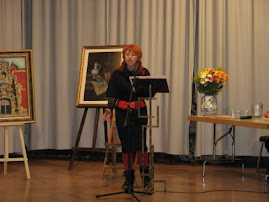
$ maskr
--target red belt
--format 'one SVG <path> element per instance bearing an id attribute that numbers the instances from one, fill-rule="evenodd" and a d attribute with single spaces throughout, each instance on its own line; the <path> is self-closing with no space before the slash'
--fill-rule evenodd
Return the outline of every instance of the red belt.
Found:
<path id="1" fill-rule="evenodd" d="M 117 107 L 118 107 L 122 109 L 127 109 L 128 107 L 129 102 L 121 100 L 118 100 L 117 103 Z M 134 101 L 130 103 L 130 108 L 133 109 L 138 109 L 138 101 Z M 146 106 L 146 104 L 144 100 L 140 100 L 140 105 L 139 107 L 141 108 Z"/>

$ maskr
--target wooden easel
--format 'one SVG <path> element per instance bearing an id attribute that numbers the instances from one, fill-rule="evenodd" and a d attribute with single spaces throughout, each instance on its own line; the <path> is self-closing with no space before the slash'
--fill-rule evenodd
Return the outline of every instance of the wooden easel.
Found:
<path id="1" fill-rule="evenodd" d="M 117 175 L 117 147 L 120 147 L 121 145 L 121 144 L 120 140 L 116 139 L 115 122 L 115 116 L 114 114 L 111 121 L 111 125 L 108 140 L 105 144 L 106 148 L 105 159 L 104 158 L 103 175 L 104 177 L 105 173 L 105 172 L 107 168 L 111 168 L 113 172 Z M 109 155 L 110 151 L 112 155 L 112 164 L 109 164 Z"/>
<path id="2" fill-rule="evenodd" d="M 99 116 L 100 112 L 100 108 L 96 108 L 95 121 L 94 126 L 93 139 L 92 144 L 92 148 L 80 148 L 78 147 L 80 140 L 82 132 L 86 117 L 88 109 L 88 107 L 87 106 L 84 110 L 83 116 L 81 121 L 80 126 L 75 144 L 75 145 L 72 149 L 72 154 L 68 169 L 71 170 L 73 167 L 74 161 L 76 157 L 79 150 L 90 151 L 105 150 L 103 149 L 99 149 L 95 148 L 96 144 L 98 127 Z M 107 124 L 108 123 L 104 122 L 105 140 L 106 143 L 107 141 Z"/>
<path id="3" fill-rule="evenodd" d="M 0 127 L 4 127 L 4 158 L 0 158 L 0 162 L 4 162 L 4 174 L 6 177 L 7 173 L 7 163 L 9 162 L 20 161 L 24 161 L 26 173 L 27 179 L 30 179 L 30 173 L 29 169 L 28 160 L 26 152 L 24 138 L 23 133 L 23 129 L 24 123 L 0 123 Z M 8 140 L 9 132 L 9 127 L 13 127 L 11 126 L 18 126 L 19 128 L 19 133 L 22 150 L 23 156 L 23 158 L 9 158 L 9 153 L 8 148 L 9 144 Z"/>

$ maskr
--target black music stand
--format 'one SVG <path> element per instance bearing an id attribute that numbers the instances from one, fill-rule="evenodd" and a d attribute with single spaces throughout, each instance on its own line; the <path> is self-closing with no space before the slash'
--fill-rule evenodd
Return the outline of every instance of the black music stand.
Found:
<path id="1" fill-rule="evenodd" d="M 138 76 L 135 78 L 132 76 L 130 76 L 130 80 L 133 85 L 134 81 L 136 85 L 136 91 L 139 95 L 143 95 L 139 97 L 150 97 L 148 98 L 154 97 L 156 93 L 169 93 L 169 90 L 166 78 L 165 76 Z M 144 92 L 141 92 L 142 91 Z"/>
<path id="2" fill-rule="evenodd" d="M 154 161 L 154 147 L 152 144 L 152 128 L 158 128 L 159 126 L 159 106 L 157 106 L 157 124 L 153 126 L 152 119 L 155 118 L 152 114 L 152 100 L 156 99 L 154 97 L 156 93 L 169 93 L 169 90 L 167 82 L 165 76 L 146 76 L 142 77 L 137 77 L 135 83 L 136 81 L 137 87 L 137 91 L 144 89 L 144 93 L 146 97 L 140 97 L 139 100 L 141 99 L 145 99 L 149 101 L 148 112 L 148 116 L 141 116 L 140 113 L 140 109 L 138 112 L 138 117 L 141 118 L 148 118 L 148 124 L 143 126 L 143 128 L 148 128 L 149 130 L 149 148 L 150 152 L 149 159 L 149 164 L 151 165 L 149 174 L 146 175 L 151 179 L 150 182 L 150 186 L 149 184 L 150 190 L 148 191 L 153 192 L 154 188 L 154 183 L 152 182 L 163 182 L 164 184 L 164 191 L 166 191 L 166 181 L 164 180 L 157 180 L 159 181 L 154 180 L 154 167 L 153 169 Z M 144 177 L 146 176 L 144 172 L 144 165 L 142 167 L 142 173 L 143 183 L 144 181 Z M 142 144 L 143 146 L 145 144 L 143 140 L 144 140 L 144 131 L 142 128 Z M 144 147 L 142 146 L 142 161 L 144 164 Z M 131 77 L 131 82 L 134 82 L 134 78 Z M 149 90 L 146 92 L 145 88 Z"/>

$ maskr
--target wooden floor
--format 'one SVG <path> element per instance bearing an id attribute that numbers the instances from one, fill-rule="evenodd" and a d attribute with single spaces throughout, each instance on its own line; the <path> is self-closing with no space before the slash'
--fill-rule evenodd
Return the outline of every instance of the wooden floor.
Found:
<path id="1" fill-rule="evenodd" d="M 39 160 L 31 159 L 29 163 L 31 175 L 31 179 L 27 181 L 23 162 L 12 162 L 8 163 L 8 172 L 7 176 L 3 177 L 3 163 L 0 164 L 0 201 L 16 201 L 35 202 L 62 201 L 66 202 L 83 201 L 107 201 L 111 202 L 132 201 L 136 201 L 134 197 L 130 194 L 121 194 L 102 197 L 97 199 L 95 195 L 104 194 L 122 191 L 121 186 L 124 180 L 120 174 L 123 170 L 119 170 L 117 177 L 113 176 L 112 172 L 108 170 L 105 177 L 102 177 L 103 168 L 103 164 L 99 162 L 76 161 L 72 170 L 68 170 L 69 161 L 61 160 Z M 206 167 L 205 183 L 202 182 L 202 165 L 170 165 L 154 164 L 155 174 L 155 180 L 165 180 L 167 184 L 167 189 L 164 193 L 164 183 L 154 182 L 154 192 L 151 196 L 134 193 L 140 201 L 188 201 L 192 202 L 197 201 L 231 201 L 235 202 L 242 201 L 269 201 L 269 194 L 264 192 L 264 175 L 260 174 L 256 175 L 255 168 L 245 168 L 246 176 L 242 179 L 240 167 L 234 167 L 210 165 Z M 141 187 L 141 182 L 137 169 L 136 176 L 137 186 Z M 144 190 L 140 187 L 139 192 Z"/>

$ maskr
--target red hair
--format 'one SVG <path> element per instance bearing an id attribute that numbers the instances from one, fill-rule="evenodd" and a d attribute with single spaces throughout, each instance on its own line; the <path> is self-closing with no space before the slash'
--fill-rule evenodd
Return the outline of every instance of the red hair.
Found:
<path id="1" fill-rule="evenodd" d="M 123 52 L 123 61 L 119 69 L 122 71 L 123 71 L 125 65 L 124 56 L 127 51 L 130 51 L 136 54 L 138 58 L 139 62 L 140 60 L 140 65 L 138 69 L 139 74 L 142 75 L 144 74 L 143 68 L 141 63 L 142 53 L 142 52 L 139 46 L 135 44 L 129 44 L 131 45 L 126 45 L 123 49 L 122 54 Z"/>
<path id="2" fill-rule="evenodd" d="M 130 44 L 132 45 L 126 45 L 123 49 L 123 56 L 124 58 L 124 53 L 125 55 L 126 51 L 130 51 L 135 53 L 138 57 L 139 61 L 140 60 L 142 56 L 142 52 L 139 46 L 135 44 Z"/>

